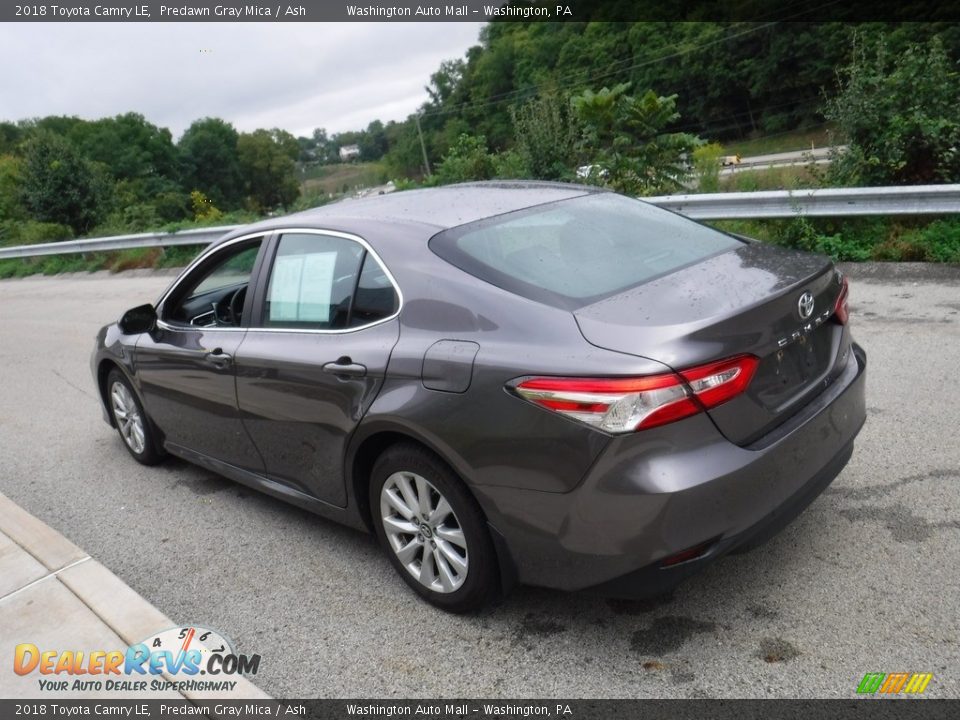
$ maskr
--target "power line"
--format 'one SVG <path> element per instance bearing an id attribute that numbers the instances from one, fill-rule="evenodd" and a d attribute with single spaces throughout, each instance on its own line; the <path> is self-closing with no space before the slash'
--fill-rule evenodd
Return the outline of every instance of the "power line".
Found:
<path id="1" fill-rule="evenodd" d="M 570 75 L 560 77 L 561 82 L 559 87 L 569 87 L 577 84 L 589 82 L 616 74 L 663 62 L 678 57 L 724 42 L 771 27 L 778 22 L 770 22 L 699 45 L 695 45 L 691 47 L 614 70 L 608 69 L 600 73 L 570 82 Z M 447 115 L 466 110 L 471 110 L 507 102 L 524 96 L 538 93 L 544 87 L 534 85 L 498 95 L 483 101 L 463 103 L 448 109 L 422 113 L 420 117 Z"/>
<path id="2" fill-rule="evenodd" d="M 582 78 L 576 77 L 588 71 L 582 70 L 559 77 L 561 88 L 597 80 L 617 74 L 660 63 L 720 44 L 779 24 L 839 3 L 842 0 L 831 0 L 813 8 L 807 8 L 783 19 L 752 26 L 743 31 L 653 58 L 624 67 L 615 68 L 615 66 L 636 59 L 636 56 L 615 62 L 602 72 Z M 466 102 L 447 108 L 420 113 L 420 117 L 442 116 L 499 104 L 535 94 L 541 91 L 545 86 L 532 85 L 527 87 L 494 95 L 482 101 Z M 678 42 L 674 47 L 680 47 Z"/>
<path id="3" fill-rule="evenodd" d="M 798 100 L 775 104 L 776 105 L 764 105 L 762 110 L 766 111 L 778 109 L 786 107 L 792 107 L 812 110 L 814 109 Z M 711 122 L 726 120 L 734 120 L 738 118 L 748 117 L 752 114 L 753 110 L 746 110 L 735 113 L 729 115 L 725 115 L 713 118 Z M 688 130 L 704 127 L 705 122 L 689 123 L 674 128 L 674 131 L 682 132 Z M 736 128 L 740 126 L 734 125 L 714 130 L 716 131 Z"/>

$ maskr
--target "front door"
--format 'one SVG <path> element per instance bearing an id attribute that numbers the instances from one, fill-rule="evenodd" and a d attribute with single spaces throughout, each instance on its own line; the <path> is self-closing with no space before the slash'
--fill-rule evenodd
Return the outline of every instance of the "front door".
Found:
<path id="1" fill-rule="evenodd" d="M 262 237 L 231 242 L 212 252 L 175 286 L 160 305 L 156 331 L 143 335 L 136 346 L 135 361 L 146 411 L 163 433 L 166 442 L 250 471 L 263 473 L 263 462 L 242 425 L 236 402 L 235 357 L 246 332 L 246 293 L 263 244 Z"/>

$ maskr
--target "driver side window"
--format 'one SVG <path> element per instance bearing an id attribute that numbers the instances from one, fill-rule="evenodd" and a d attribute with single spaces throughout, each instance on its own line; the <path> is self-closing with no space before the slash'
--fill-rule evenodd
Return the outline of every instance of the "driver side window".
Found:
<path id="1" fill-rule="evenodd" d="M 263 239 L 258 239 L 234 244 L 215 253 L 190 273 L 164 305 L 163 319 L 175 324 L 205 327 L 218 326 L 239 326 L 242 320 L 242 313 L 247 289 Z"/>

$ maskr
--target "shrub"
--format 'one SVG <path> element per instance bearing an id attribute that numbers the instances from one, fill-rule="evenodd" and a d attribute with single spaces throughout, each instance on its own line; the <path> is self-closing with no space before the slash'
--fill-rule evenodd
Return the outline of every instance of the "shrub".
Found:
<path id="1" fill-rule="evenodd" d="M 73 230 L 69 226 L 57 223 L 41 222 L 33 220 L 4 223 L 3 244 L 10 245 L 29 245 L 73 239 Z"/>
<path id="2" fill-rule="evenodd" d="M 955 63 L 951 62 L 939 38 L 935 37 L 925 44 L 913 45 L 897 56 L 891 55 L 883 38 L 871 47 L 858 41 L 852 63 L 840 76 L 838 96 L 827 103 L 825 116 L 836 125 L 840 140 L 848 144 L 848 150 L 834 155 L 827 176 L 832 182 L 854 185 L 916 184 L 959 181 L 960 174 L 960 85 L 957 81 Z"/>
<path id="3" fill-rule="evenodd" d="M 681 118 L 676 106 L 677 95 L 659 96 L 651 90 L 638 96 L 628 95 L 629 82 L 595 92 L 587 90 L 572 99 L 574 115 L 583 127 L 581 146 L 589 165 L 599 166 L 600 171 L 592 174 L 590 180 L 601 182 L 619 192 L 630 195 L 649 195 L 661 192 L 672 192 L 681 188 L 690 174 L 689 163 L 693 150 L 703 142 L 695 136 L 687 133 L 665 131 Z"/>
<path id="4" fill-rule="evenodd" d="M 191 204 L 195 221 L 208 222 L 214 222 L 218 220 L 222 217 L 222 213 L 211 201 L 204 193 L 198 190 L 190 192 Z"/>
<path id="5" fill-rule="evenodd" d="M 722 164 L 723 148 L 719 143 L 709 143 L 695 148 L 692 153 L 694 169 L 697 177 L 699 192 L 714 193 L 720 191 L 720 173 Z"/>
<path id="6" fill-rule="evenodd" d="M 493 178 L 496 174 L 496 165 L 494 156 L 490 153 L 487 147 L 486 138 L 482 135 L 461 134 L 442 161 L 431 180 L 436 184 L 440 185 L 473 180 L 485 180 Z"/>
<path id="7" fill-rule="evenodd" d="M 572 112 L 569 97 L 557 92 L 547 92 L 519 106 L 510 108 L 510 115 L 516 140 L 516 158 L 507 158 L 512 164 L 506 172 L 498 171 L 500 177 L 529 177 L 545 180 L 559 180 L 573 176 L 576 164 L 577 146 L 581 130 Z"/>

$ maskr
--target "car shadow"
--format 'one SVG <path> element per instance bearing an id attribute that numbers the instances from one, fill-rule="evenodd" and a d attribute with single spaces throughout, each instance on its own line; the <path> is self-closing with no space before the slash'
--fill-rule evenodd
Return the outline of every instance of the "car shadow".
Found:
<path id="1" fill-rule="evenodd" d="M 505 599 L 477 613 L 455 617 L 460 621 L 501 637 L 508 647 L 534 648 L 540 642 L 573 633 L 580 642 L 602 645 L 629 637 L 630 651 L 653 662 L 698 636 L 720 633 L 741 620 L 775 627 L 786 603 L 804 603 L 804 597 L 783 598 L 782 588 L 796 578 L 801 559 L 822 533 L 831 509 L 822 500 L 811 506 L 785 530 L 751 553 L 723 556 L 665 596 L 639 599 L 603 598 L 587 591 L 567 592 L 517 585 Z M 204 500 L 232 506 L 234 514 L 253 514 L 260 534 L 278 533 L 309 545 L 308 554 L 320 565 L 342 561 L 364 569 L 365 603 L 382 603 L 404 614 L 436 613 L 438 618 L 455 619 L 415 596 L 392 568 L 373 535 L 352 529 L 172 457 L 159 467 L 171 489 L 188 492 Z M 353 591 L 345 586 L 342 593 Z"/>

